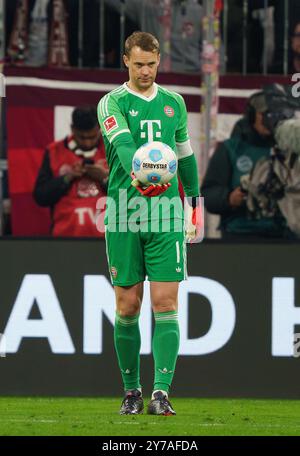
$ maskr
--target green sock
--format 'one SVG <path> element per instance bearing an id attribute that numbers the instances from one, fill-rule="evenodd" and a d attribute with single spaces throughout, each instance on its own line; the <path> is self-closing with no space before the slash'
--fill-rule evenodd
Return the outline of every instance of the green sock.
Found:
<path id="1" fill-rule="evenodd" d="M 179 334 L 178 315 L 177 311 L 168 311 L 170 312 L 158 313 L 154 313 L 155 323 L 155 327 L 152 344 L 155 368 L 154 386 L 154 390 L 162 390 L 168 393 L 174 374 L 179 347 Z"/>
<path id="2" fill-rule="evenodd" d="M 134 316 L 127 316 L 121 317 L 117 312 L 116 314 L 114 333 L 114 342 L 123 381 L 125 390 L 130 390 L 140 388 L 140 352 L 141 340 L 138 319 L 139 321 L 139 314 Z"/>

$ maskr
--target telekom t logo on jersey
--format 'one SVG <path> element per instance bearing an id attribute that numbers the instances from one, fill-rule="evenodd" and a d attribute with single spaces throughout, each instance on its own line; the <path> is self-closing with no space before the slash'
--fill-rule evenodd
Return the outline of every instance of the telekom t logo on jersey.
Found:
<path id="1" fill-rule="evenodd" d="M 148 137 L 148 141 L 150 142 L 154 141 L 159 138 L 161 138 L 161 121 L 159 120 L 144 120 L 140 122 L 141 130 L 141 138 L 144 139 Z M 147 132 L 146 132 L 142 130 L 147 129 Z M 146 126 L 145 128 L 143 127 Z"/>

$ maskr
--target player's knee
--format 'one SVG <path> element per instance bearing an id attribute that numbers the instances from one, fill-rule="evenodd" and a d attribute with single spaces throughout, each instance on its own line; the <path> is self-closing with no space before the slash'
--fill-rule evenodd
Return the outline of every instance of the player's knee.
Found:
<path id="1" fill-rule="evenodd" d="M 157 312 L 161 313 L 165 312 L 176 311 L 177 309 L 177 300 L 171 298 L 166 296 L 161 296 L 161 297 L 155 300 L 152 304 L 153 311 L 156 313 Z"/>
<path id="2" fill-rule="evenodd" d="M 117 301 L 117 311 L 120 316 L 124 317 L 129 316 L 133 316 L 137 315 L 140 311 L 141 303 L 140 299 L 134 296 L 130 296 L 130 297 L 119 298 Z"/>
<path id="3" fill-rule="evenodd" d="M 129 317 L 134 316 L 138 314 L 139 314 L 139 309 L 135 308 L 122 308 L 117 310 L 118 314 L 122 317 Z"/>

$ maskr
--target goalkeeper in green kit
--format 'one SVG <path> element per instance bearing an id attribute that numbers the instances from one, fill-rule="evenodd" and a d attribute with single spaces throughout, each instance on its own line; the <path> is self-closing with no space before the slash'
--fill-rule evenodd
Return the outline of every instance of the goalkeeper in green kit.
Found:
<path id="1" fill-rule="evenodd" d="M 196 160 L 190 145 L 187 127 L 187 114 L 183 97 L 156 84 L 155 80 L 160 60 L 159 43 L 152 34 L 135 31 L 125 42 L 124 64 L 129 70 L 129 81 L 106 95 L 99 101 L 98 116 L 104 140 L 108 164 L 110 168 L 107 205 L 105 217 L 107 253 L 110 274 L 116 297 L 116 315 L 114 333 L 114 342 L 125 390 L 125 394 L 119 414 L 138 414 L 143 412 L 144 407 L 140 377 L 140 353 L 141 339 L 139 327 L 139 318 L 143 295 L 143 286 L 146 276 L 150 283 L 150 294 L 155 323 L 152 345 L 155 369 L 153 392 L 147 410 L 150 415 L 176 415 L 168 396 L 174 373 L 179 349 L 178 300 L 179 281 L 186 279 L 186 266 L 185 243 L 187 238 L 192 242 L 197 235 L 197 226 L 195 218 L 199 193 L 198 174 Z M 168 145 L 175 151 L 178 161 L 178 172 L 187 198 L 190 204 L 184 224 L 184 213 L 178 190 L 177 175 L 167 184 L 153 184 L 146 186 L 135 179 L 132 169 L 132 159 L 136 150 L 142 145 L 153 141 L 159 141 Z M 136 204 L 139 200 L 139 211 Z"/>

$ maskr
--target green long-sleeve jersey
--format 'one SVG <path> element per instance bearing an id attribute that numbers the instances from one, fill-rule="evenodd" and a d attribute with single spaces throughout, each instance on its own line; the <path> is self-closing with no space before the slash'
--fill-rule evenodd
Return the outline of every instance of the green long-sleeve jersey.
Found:
<path id="1" fill-rule="evenodd" d="M 160 196 L 152 198 L 144 197 L 131 185 L 131 175 L 132 159 L 135 152 L 141 145 L 153 141 L 160 141 L 170 146 L 177 153 L 179 171 L 187 196 L 197 196 L 199 192 L 196 161 L 193 152 L 189 147 L 189 153 L 182 153 L 182 145 L 189 142 L 186 107 L 182 96 L 155 84 L 153 93 L 149 98 L 131 90 L 125 82 L 124 84 L 106 95 L 100 101 L 98 107 L 98 117 L 104 140 L 107 160 L 110 170 L 108 192 L 108 199 L 105 224 L 129 222 L 133 213 L 139 210 L 142 220 L 147 220 L 155 218 L 183 218 L 183 213 L 181 201 L 179 197 L 177 175 L 172 179 L 170 188 Z M 157 208 L 162 202 L 163 196 L 171 201 L 169 214 L 163 208 L 163 212 Z M 180 171 L 181 167 L 183 172 L 181 177 Z M 144 206 L 141 210 L 141 200 Z"/>

